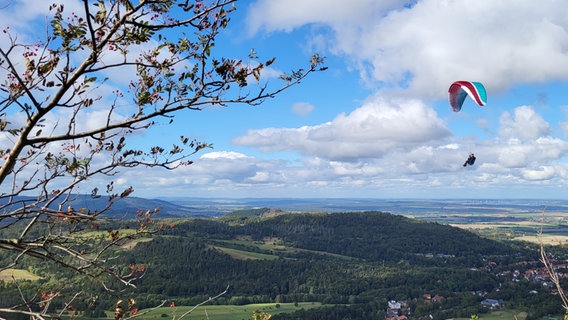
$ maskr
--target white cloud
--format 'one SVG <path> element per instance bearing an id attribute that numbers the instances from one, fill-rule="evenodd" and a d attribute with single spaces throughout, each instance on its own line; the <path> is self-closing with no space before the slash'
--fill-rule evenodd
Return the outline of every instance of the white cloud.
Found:
<path id="1" fill-rule="evenodd" d="M 247 156 L 241 153 L 230 151 L 214 151 L 216 152 L 211 152 L 203 154 L 200 158 L 201 159 L 227 159 L 231 160 L 247 158 Z"/>
<path id="2" fill-rule="evenodd" d="M 565 137 L 568 137 L 568 121 L 564 121 L 559 123 L 559 128 L 560 128 L 562 132 Z"/>
<path id="3" fill-rule="evenodd" d="M 233 142 L 238 145 L 242 145 L 260 147 L 264 152 L 291 150 L 310 156 L 315 156 L 334 160 L 349 159 L 372 158 L 380 157 L 395 150 L 404 149 L 411 149 L 427 142 L 442 139 L 450 134 L 443 121 L 437 117 L 436 112 L 419 101 L 415 100 L 398 100 L 388 101 L 378 97 L 373 97 L 359 108 L 348 114 L 341 114 L 331 121 L 317 126 L 294 128 L 269 128 L 257 130 L 250 130 L 246 135 L 235 138 Z"/>
<path id="4" fill-rule="evenodd" d="M 305 102 L 299 102 L 292 105 L 292 111 L 296 114 L 302 116 L 306 116 L 311 113 L 314 109 L 314 107 L 312 104 Z"/>
<path id="5" fill-rule="evenodd" d="M 30 41 L 45 40 L 46 33 L 37 30 L 45 30 L 45 26 L 51 22 L 46 19 L 50 16 L 49 8 L 52 2 L 43 0 L 10 0 L 5 7 L 0 10 L 0 30 L 8 26 L 10 31 L 18 33 L 18 40 L 24 43 Z M 63 16 L 66 17 L 73 12 L 77 13 L 82 12 L 83 5 L 81 1 L 75 0 L 66 0 L 64 3 L 64 9 Z M 4 46 L 3 40 L 7 40 L 3 37 L 0 37 L 0 45 Z"/>
<path id="6" fill-rule="evenodd" d="M 511 138 L 523 140 L 534 140 L 540 137 L 547 136 L 550 132 L 550 125 L 538 114 L 534 110 L 534 109 L 528 106 L 523 106 L 515 108 L 513 115 L 506 111 L 500 118 L 501 129 L 499 134 L 502 139 L 506 139 Z"/>
<path id="7" fill-rule="evenodd" d="M 317 0 L 306 1 L 300 0 L 274 1 L 266 1 L 264 0 L 255 2 L 250 5 L 247 18 L 249 33 L 254 34 L 260 30 L 264 30 L 269 32 L 276 31 L 290 31 L 303 25 L 313 23 L 330 24 L 351 23 L 355 20 L 365 17 L 369 19 L 376 15 L 380 15 L 386 10 L 402 5 L 401 1 L 395 0 L 385 0 L 381 1 L 371 0 L 363 0 L 339 1 Z"/>
<path id="8" fill-rule="evenodd" d="M 555 176 L 555 171 L 553 167 L 549 166 L 541 166 L 537 169 L 525 169 L 521 170 L 523 178 L 529 180 L 548 180 Z"/>
<path id="9" fill-rule="evenodd" d="M 327 44 L 330 52 L 348 57 L 369 83 L 389 84 L 406 88 L 406 94 L 438 98 L 443 97 L 449 84 L 456 80 L 474 80 L 483 82 L 490 91 L 497 92 L 517 83 L 537 82 L 552 79 L 568 79 L 568 20 L 560 8 L 565 4 L 559 0 L 545 0 L 538 2 L 521 2 L 514 0 L 469 2 L 465 1 L 423 0 L 410 7 L 402 1 L 346 1 L 321 4 L 322 1 L 301 1 L 285 2 L 258 0 L 250 7 L 249 20 L 249 29 L 253 31 L 264 30 L 272 31 L 281 30 L 289 31 L 307 24 L 316 23 L 332 30 L 332 37 Z M 327 29 L 321 29 L 320 33 L 328 33 Z M 320 36 L 315 32 L 314 37 Z"/>

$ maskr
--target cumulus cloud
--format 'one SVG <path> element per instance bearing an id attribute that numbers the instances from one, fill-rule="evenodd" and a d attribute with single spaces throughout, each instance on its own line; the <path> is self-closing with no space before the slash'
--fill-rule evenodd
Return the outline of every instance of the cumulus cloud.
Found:
<path id="1" fill-rule="evenodd" d="M 268 128 L 256 130 L 250 130 L 244 135 L 234 139 L 233 143 L 237 145 L 252 146 L 258 147 L 266 152 L 292 150 L 308 156 L 314 156 L 334 160 L 340 160 L 382 157 L 386 153 L 398 150 L 411 149 L 422 144 L 444 138 L 451 134 L 442 120 L 438 118 L 436 112 L 418 100 L 396 100 L 388 101 L 378 97 L 373 97 L 359 108 L 348 114 L 341 114 L 331 121 L 317 126 L 307 126 L 296 128 Z"/>
<path id="2" fill-rule="evenodd" d="M 305 1 L 299 0 L 289 0 L 287 1 L 256 1 L 249 6 L 247 19 L 249 34 L 253 34 L 260 30 L 264 30 L 269 32 L 276 31 L 290 31 L 305 24 L 317 23 L 326 24 L 351 23 L 355 20 L 365 17 L 370 20 L 376 15 L 380 15 L 387 10 L 401 6 L 401 1 L 393 0 L 380 1 L 370 0 L 353 0 L 349 2 L 318 0 Z"/>
<path id="3" fill-rule="evenodd" d="M 523 140 L 534 140 L 540 137 L 547 136 L 550 132 L 550 125 L 540 115 L 536 113 L 532 107 L 526 106 L 516 107 L 513 115 L 506 111 L 500 118 L 501 129 L 499 133 L 502 139 L 506 139 L 511 138 Z"/>
<path id="4" fill-rule="evenodd" d="M 320 33 L 331 33 L 327 46 L 330 52 L 348 57 L 368 83 L 386 84 L 390 87 L 405 89 L 406 94 L 438 98 L 442 97 L 448 84 L 456 80 L 474 80 L 483 82 L 490 91 L 496 92 L 517 83 L 537 82 L 552 79 L 568 79 L 568 54 L 565 49 L 568 44 L 568 23 L 562 10 L 557 9 L 563 5 L 560 0 L 546 0 L 539 2 L 519 2 L 514 0 L 470 2 L 461 1 L 427 0 L 418 1 L 413 5 L 400 1 L 342 1 L 322 4 L 317 1 L 297 1 L 282 3 L 277 1 L 257 0 L 250 8 L 248 21 L 251 32 L 261 31 L 292 30 L 306 24 L 314 24 L 321 26 Z M 318 37 L 318 31 L 312 37 Z"/>
<path id="5" fill-rule="evenodd" d="M 522 177 L 528 180 L 548 180 L 554 176 L 555 175 L 555 171 L 553 167 L 549 166 L 541 166 L 537 169 L 523 169 L 522 172 Z"/>

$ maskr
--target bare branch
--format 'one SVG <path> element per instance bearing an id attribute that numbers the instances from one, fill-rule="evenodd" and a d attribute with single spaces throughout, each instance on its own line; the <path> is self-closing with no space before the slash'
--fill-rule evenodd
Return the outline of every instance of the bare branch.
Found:
<path id="1" fill-rule="evenodd" d="M 538 232 L 538 236 L 540 251 L 541 262 L 542 262 L 552 282 L 555 286 L 557 290 L 562 302 L 562 306 L 565 310 L 565 313 L 568 314 L 568 298 L 560 283 L 560 279 L 559 275 L 556 271 L 553 264 L 550 260 L 546 251 L 544 243 L 542 239 L 545 214 L 545 209 L 543 209 L 541 215 L 541 225 Z"/>

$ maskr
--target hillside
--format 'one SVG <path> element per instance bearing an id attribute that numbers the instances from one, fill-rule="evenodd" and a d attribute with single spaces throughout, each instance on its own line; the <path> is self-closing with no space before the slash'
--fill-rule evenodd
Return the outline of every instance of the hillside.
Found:
<path id="1" fill-rule="evenodd" d="M 483 238 L 471 232 L 438 223 L 427 222 L 382 212 L 292 213 L 266 208 L 248 210 L 240 210 L 218 219 L 204 218 L 176 219 L 173 227 L 158 236 L 120 248 L 117 256 L 121 265 L 143 267 L 146 273 L 134 293 L 139 308 L 150 308 L 166 300 L 176 301 L 176 305 L 194 305 L 230 287 L 228 293 L 214 302 L 220 304 L 319 302 L 327 307 L 301 311 L 295 315 L 278 314 L 274 319 L 383 319 L 389 300 L 407 301 L 415 319 L 427 319 L 431 313 L 436 318 L 467 317 L 471 314 L 487 312 L 480 303 L 484 298 L 505 299 L 508 306 L 524 311 L 532 316 L 560 312 L 560 301 L 539 283 L 528 281 L 512 281 L 513 271 L 520 273 L 537 266 L 538 254 L 534 247 L 512 242 L 500 242 Z M 43 278 L 36 283 L 45 287 L 47 279 L 66 278 L 66 288 L 79 287 L 104 297 L 99 287 L 76 276 L 67 275 L 59 268 L 46 263 L 33 268 Z M 102 298 L 88 311 L 94 315 L 113 308 L 111 298 Z M 0 295 L 0 303 L 7 305 L 17 296 L 12 290 L 4 290 Z M 443 297 L 434 303 L 424 296 Z M 536 292 L 528 301 L 525 296 L 532 290 Z"/>
<path id="2" fill-rule="evenodd" d="M 287 214 L 267 209 L 259 209 L 248 213 L 241 212 L 218 219 L 194 219 L 179 223 L 162 237 L 138 245 L 124 256 L 124 262 L 144 261 L 152 270 L 139 285 L 140 295 L 155 299 L 169 297 L 184 304 L 191 304 L 231 286 L 227 297 L 220 299 L 218 303 L 239 304 L 266 302 L 305 302 L 314 301 L 326 304 L 350 304 L 349 311 L 361 314 L 384 312 L 388 301 L 393 299 L 411 301 L 415 310 L 449 316 L 468 316 L 472 313 L 488 312 L 479 306 L 484 297 L 498 298 L 505 295 L 510 305 L 518 303 L 533 313 L 553 310 L 561 305 L 539 284 L 527 282 L 517 283 L 499 276 L 502 272 L 509 273 L 529 267 L 519 265 L 519 261 L 538 261 L 538 252 L 524 246 L 488 240 L 470 232 L 444 225 L 416 220 L 381 212 L 353 212 L 326 214 Z M 437 310 L 427 309 L 423 299 L 424 294 L 443 296 L 447 304 L 436 303 Z M 529 308 L 523 298 L 532 287 L 540 288 L 539 295 L 532 298 Z M 327 311 L 321 311 L 326 316 L 318 315 L 314 319 L 334 319 Z M 311 319 L 311 315 L 303 314 L 301 319 Z M 483 292 L 478 297 L 471 292 Z"/>

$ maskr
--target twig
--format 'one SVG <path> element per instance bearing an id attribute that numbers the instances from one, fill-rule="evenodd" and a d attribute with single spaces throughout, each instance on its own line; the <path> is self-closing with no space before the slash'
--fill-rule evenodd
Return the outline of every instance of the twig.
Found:
<path id="1" fill-rule="evenodd" d="M 163 300 L 160 304 L 154 307 L 146 309 L 144 311 L 136 313 L 137 314 L 125 318 L 125 320 L 129 319 L 133 319 L 139 317 L 148 313 L 152 311 L 160 308 L 165 304 L 167 300 Z"/>
<path id="2" fill-rule="evenodd" d="M 64 307 L 59 314 L 59 317 L 63 316 L 62 315 L 67 309 L 76 298 L 81 294 L 82 294 L 82 291 L 78 291 L 80 292 L 74 293 L 76 294 L 72 297 L 70 301 L 66 302 Z"/>
<path id="3" fill-rule="evenodd" d="M 191 309 L 183 314 L 178 318 L 178 320 L 189 314 L 199 307 L 218 298 L 227 293 L 227 292 L 229 288 L 229 284 L 224 291 L 217 295 L 213 297 L 210 297 L 206 300 L 196 305 Z M 175 320 L 174 318 L 173 320 Z"/>
<path id="4" fill-rule="evenodd" d="M 562 306 L 565 310 L 566 314 L 568 314 L 568 298 L 565 293 L 560 283 L 560 279 L 555 271 L 553 266 L 548 257 L 542 239 L 544 221 L 545 209 L 543 209 L 541 217 L 541 225 L 539 229 L 537 237 L 539 241 L 541 261 L 544 265 L 545 268 L 549 275 L 551 280 L 555 285 L 559 295 L 562 301 Z"/>

